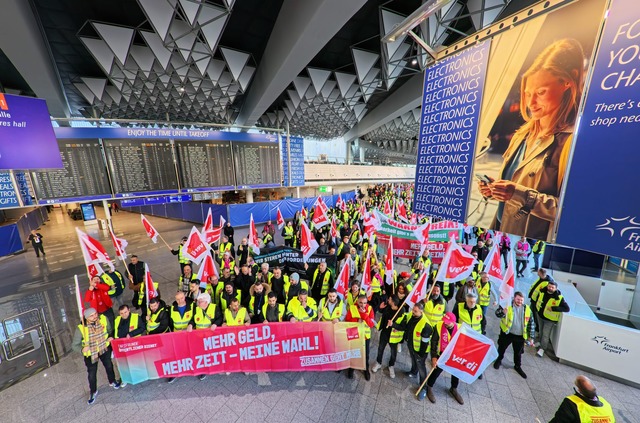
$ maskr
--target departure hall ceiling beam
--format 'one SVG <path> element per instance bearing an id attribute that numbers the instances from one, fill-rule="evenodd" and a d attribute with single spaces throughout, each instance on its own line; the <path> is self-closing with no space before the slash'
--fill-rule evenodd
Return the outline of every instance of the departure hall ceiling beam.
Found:
<path id="1" fill-rule="evenodd" d="M 261 117 L 286 88 L 356 12 L 365 4 L 367 0 L 285 0 L 268 42 L 264 54 L 242 108 L 235 123 L 239 125 L 252 125 Z"/>
<path id="2" fill-rule="evenodd" d="M 49 112 L 53 116 L 60 117 L 69 116 L 69 108 L 57 73 L 54 67 L 53 61 L 29 2 L 24 0 L 3 0 L 2 5 L 2 10 L 0 14 L 0 48 L 22 76 L 36 96 L 46 100 Z"/>
<path id="3" fill-rule="evenodd" d="M 418 74 L 413 76 L 404 84 L 364 117 L 361 121 L 344 135 L 344 141 L 348 142 L 358 137 L 361 137 L 373 130 L 381 126 L 399 116 L 421 105 L 423 85 L 423 74 Z"/>

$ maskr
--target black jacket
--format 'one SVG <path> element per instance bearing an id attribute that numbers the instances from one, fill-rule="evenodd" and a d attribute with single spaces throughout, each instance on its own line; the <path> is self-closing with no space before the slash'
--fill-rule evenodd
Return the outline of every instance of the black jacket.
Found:
<path id="1" fill-rule="evenodd" d="M 553 294 L 549 294 L 546 289 L 541 291 L 540 295 L 542 296 L 541 306 L 537 313 L 539 317 L 545 320 L 550 320 L 543 316 L 544 312 L 545 306 L 548 301 L 552 299 L 557 299 L 561 294 L 560 290 L 556 290 Z M 570 307 L 566 302 L 563 297 L 559 306 L 552 307 L 552 311 L 559 312 L 570 312 Z"/>
<path id="2" fill-rule="evenodd" d="M 580 423 L 581 421 L 577 406 L 574 402 L 567 398 L 565 398 L 559 407 L 555 414 L 550 423 Z M 596 400 L 591 400 L 587 399 L 581 395 L 577 394 L 578 397 L 591 406 L 596 407 L 602 407 L 603 405 L 596 396 Z"/>
<path id="3" fill-rule="evenodd" d="M 160 325 L 156 329 L 149 331 L 148 330 L 148 334 L 160 334 L 166 332 L 170 327 L 170 317 L 169 312 L 165 303 L 163 300 L 160 300 L 158 316 L 157 315 L 156 322 Z"/>
<path id="4" fill-rule="evenodd" d="M 131 315 L 126 319 L 120 319 L 118 327 L 114 327 L 114 332 L 117 336 L 117 338 L 125 338 L 128 336 L 133 337 L 145 334 L 146 330 L 146 321 L 142 316 L 138 316 L 138 327 L 130 332 L 130 325 Z"/>
<path id="5" fill-rule="evenodd" d="M 134 265 L 133 263 L 129 263 L 128 266 L 129 273 L 131 274 L 132 278 L 134 284 L 138 284 L 144 281 L 145 272 L 144 261 L 138 261 L 138 263 Z"/>
<path id="6" fill-rule="evenodd" d="M 421 318 L 419 317 L 415 317 L 412 315 L 410 315 L 404 319 L 402 324 L 399 325 L 393 324 L 396 329 L 404 330 L 404 339 L 409 343 L 409 347 L 413 349 L 413 335 L 415 327 Z M 421 334 L 421 338 L 426 339 L 431 339 L 433 330 L 431 325 L 427 322 L 422 330 Z M 429 341 L 426 342 L 422 341 L 420 346 L 420 350 L 416 353 L 422 356 L 427 354 L 429 349 Z"/>

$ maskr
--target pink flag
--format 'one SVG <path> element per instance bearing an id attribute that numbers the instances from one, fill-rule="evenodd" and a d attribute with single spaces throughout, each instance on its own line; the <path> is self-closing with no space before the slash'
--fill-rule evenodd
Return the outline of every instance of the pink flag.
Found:
<path id="1" fill-rule="evenodd" d="M 390 236 L 388 245 L 387 250 L 387 256 L 385 264 L 385 283 L 389 285 L 393 285 L 394 281 L 393 275 L 394 269 L 393 241 L 393 236 Z"/>
<path id="2" fill-rule="evenodd" d="M 474 256 L 467 252 L 458 245 L 453 237 L 452 237 L 441 264 L 440 265 L 436 280 L 451 283 L 464 280 L 471 274 L 477 261 Z"/>
<path id="3" fill-rule="evenodd" d="M 336 281 L 334 287 L 341 298 L 344 299 L 346 295 L 349 290 L 349 281 L 351 272 L 350 268 L 351 264 L 347 259 L 344 264 Z"/>
<path id="4" fill-rule="evenodd" d="M 301 222 L 300 228 L 301 230 L 301 249 L 303 253 L 303 261 L 306 263 L 309 259 L 315 252 L 319 246 L 305 222 Z"/>
<path id="5" fill-rule="evenodd" d="M 197 230 L 194 225 L 183 247 L 183 253 L 185 257 L 199 265 L 207 254 L 209 255 L 210 246 L 209 245 L 201 234 Z"/>
<path id="6" fill-rule="evenodd" d="M 127 258 L 127 255 L 125 249 L 128 245 L 128 241 L 116 237 L 110 225 L 109 230 L 112 242 L 115 249 L 117 258 L 123 261 Z"/>
<path id="7" fill-rule="evenodd" d="M 157 243 L 157 239 L 159 235 L 157 231 L 143 214 L 141 214 L 141 220 L 146 232 L 148 237 L 154 242 L 152 243 Z"/>
<path id="8" fill-rule="evenodd" d="M 279 208 L 278 206 L 277 211 L 276 221 L 278 229 L 282 229 L 285 224 L 285 221 Z"/>
<path id="9" fill-rule="evenodd" d="M 320 205 L 321 204 L 316 204 L 314 211 L 314 214 L 312 220 L 313 223 L 315 228 L 319 229 L 330 223 L 328 218 L 325 212 Z"/>
<path id="10" fill-rule="evenodd" d="M 510 304 L 513 298 L 515 289 L 515 277 L 514 272 L 515 266 L 513 258 L 513 254 L 509 253 L 509 264 L 507 268 L 505 273 L 504 278 L 500 286 L 499 299 L 499 305 L 505 308 Z"/>
<path id="11" fill-rule="evenodd" d="M 219 242 L 221 235 L 222 229 L 222 225 L 219 227 L 214 227 L 213 224 L 211 208 L 209 208 L 202 232 L 202 235 L 208 244 L 214 244 Z M 223 219 L 221 215 L 221 224 Z"/>
<path id="12" fill-rule="evenodd" d="M 200 265 L 197 276 L 198 279 L 203 282 L 208 282 L 210 276 L 214 276 L 219 277 L 219 273 L 213 260 L 211 254 L 207 254 L 204 259 L 203 263 Z"/>
<path id="13" fill-rule="evenodd" d="M 427 272 L 423 272 L 420 276 L 417 282 L 407 297 L 406 304 L 411 308 L 418 302 L 425 298 L 427 294 L 427 279 L 428 277 Z"/>
<path id="14" fill-rule="evenodd" d="M 248 244 L 256 255 L 260 253 L 258 233 L 257 232 L 252 213 L 250 216 L 250 231 L 248 239 Z"/>

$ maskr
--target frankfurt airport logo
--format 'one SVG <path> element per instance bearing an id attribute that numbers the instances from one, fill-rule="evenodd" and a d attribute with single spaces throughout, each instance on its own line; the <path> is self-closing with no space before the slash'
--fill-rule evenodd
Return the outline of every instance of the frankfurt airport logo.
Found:
<path id="1" fill-rule="evenodd" d="M 601 349 L 610 353 L 620 355 L 628 353 L 629 349 L 618 345 L 612 344 L 606 336 L 596 336 L 590 339 L 603 348 Z"/>
<path id="2" fill-rule="evenodd" d="M 599 225 L 596 225 L 595 230 L 608 231 L 612 238 L 617 235 L 626 242 L 624 249 L 636 252 L 640 252 L 640 222 L 636 221 L 637 217 L 626 216 L 628 217 L 616 218 L 613 217 L 605 219 L 605 222 Z"/>
<path id="3" fill-rule="evenodd" d="M 604 336 L 594 336 L 596 337 L 592 338 L 592 341 L 596 342 L 597 344 L 601 344 L 607 342 L 608 342 L 608 338 Z"/>

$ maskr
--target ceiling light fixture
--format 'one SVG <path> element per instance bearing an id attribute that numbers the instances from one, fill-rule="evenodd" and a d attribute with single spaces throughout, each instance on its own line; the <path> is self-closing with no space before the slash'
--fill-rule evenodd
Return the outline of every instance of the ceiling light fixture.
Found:
<path id="1" fill-rule="evenodd" d="M 441 8 L 453 0 L 428 0 L 400 23 L 394 27 L 391 31 L 382 38 L 382 42 L 387 43 L 391 43 L 395 42 L 397 38 L 407 35 L 415 27 Z"/>
<path id="2" fill-rule="evenodd" d="M 413 59 L 412 59 L 411 63 L 413 66 L 417 65 L 418 62 L 416 58 L 415 58 Z"/>

